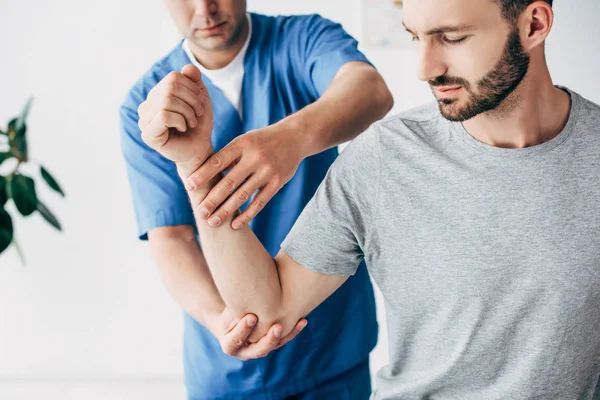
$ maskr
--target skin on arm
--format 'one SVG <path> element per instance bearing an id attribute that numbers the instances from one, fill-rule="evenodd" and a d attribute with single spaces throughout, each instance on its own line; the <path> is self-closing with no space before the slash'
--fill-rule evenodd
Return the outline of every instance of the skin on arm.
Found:
<path id="1" fill-rule="evenodd" d="M 251 311 L 260 319 L 250 338 L 252 342 L 265 335 L 272 323 L 280 320 L 283 325 L 282 337 L 293 330 L 296 322 L 323 301 L 345 281 L 346 277 L 329 276 L 313 272 L 291 261 L 289 257 L 279 256 L 276 263 L 248 227 L 236 231 L 231 228 L 230 221 L 219 229 L 210 228 L 202 218 L 196 218 L 204 253 L 216 286 L 227 307 L 236 319 Z M 210 138 L 213 126 L 213 118 L 209 95 L 201 79 L 200 70 L 190 65 L 183 67 L 181 75 L 192 81 L 200 93 L 198 97 L 203 113 L 197 117 L 195 128 L 188 128 L 184 118 L 162 111 L 149 120 L 152 129 L 142 130 L 142 139 L 149 146 L 176 163 L 180 176 L 184 180 L 203 163 L 198 164 L 199 154 L 207 154 L 213 151 Z M 192 208 L 196 210 L 214 183 L 212 182 L 204 188 L 189 192 Z"/>
<path id="2" fill-rule="evenodd" d="M 252 358 L 254 354 L 264 355 L 290 340 L 306 325 L 306 321 L 297 321 L 296 327 L 290 335 L 282 338 L 280 325 L 273 325 L 266 335 L 253 345 L 248 346 L 247 337 L 256 325 L 256 315 L 234 317 L 225 306 L 215 286 L 198 243 L 192 226 L 173 226 L 153 229 L 148 234 L 153 256 L 159 266 L 161 276 L 168 290 L 179 304 L 195 319 L 209 329 L 219 341 L 224 352 L 242 359 Z M 191 75 L 187 76 L 183 73 L 172 72 L 151 90 L 146 99 L 138 108 L 139 119 L 138 124 L 145 142 L 164 156 L 172 160 L 176 159 L 183 151 L 187 152 L 184 165 L 196 166 L 206 159 L 207 154 L 213 150 L 201 141 L 191 139 L 199 137 L 208 137 L 212 126 L 212 109 L 209 101 L 203 104 L 206 94 L 206 87 L 198 84 L 200 77 L 198 70 L 188 66 L 187 71 L 191 71 Z M 181 149 L 171 149 L 168 142 L 171 137 L 175 137 L 184 143 Z"/>
<path id="3" fill-rule="evenodd" d="M 148 234 L 152 254 L 158 266 L 163 283 L 176 302 L 193 318 L 208 329 L 219 340 L 223 353 L 245 360 L 264 356 L 290 341 L 307 325 L 305 320 L 296 321 L 293 331 L 282 338 L 283 327 L 279 324 L 273 324 L 263 336 L 255 343 L 250 343 L 248 339 L 257 322 L 257 318 L 253 313 L 235 317 L 226 307 L 215 285 L 196 238 L 193 228 L 188 225 L 154 228 Z"/>
<path id="4" fill-rule="evenodd" d="M 230 169 L 229 173 L 219 182 L 201 203 L 198 216 L 209 221 L 209 225 L 218 226 L 238 209 L 258 190 L 257 194 L 247 209 L 233 220 L 232 227 L 238 229 L 249 222 L 293 176 L 302 160 L 330 148 L 351 140 L 385 115 L 393 106 L 393 98 L 380 74 L 370 65 L 363 62 L 355 61 L 344 64 L 338 71 L 329 87 L 317 101 L 274 125 L 249 132 L 237 138 L 219 152 L 213 155 L 194 173 L 185 182 L 188 190 L 203 186 L 223 171 Z"/>
<path id="5" fill-rule="evenodd" d="M 292 331 L 297 321 L 303 318 L 334 292 L 347 280 L 348 276 L 325 275 L 311 270 L 299 264 L 282 251 L 273 259 L 248 225 L 234 231 L 228 222 L 216 228 L 210 227 L 204 219 L 197 218 L 198 229 L 204 248 L 204 254 L 218 289 L 230 312 L 237 318 L 251 312 L 259 317 L 258 325 L 248 340 L 254 341 L 265 335 L 270 326 L 276 323 L 283 324 L 283 335 Z M 211 188 L 210 183 L 207 187 L 188 192 L 193 206 L 199 204 Z M 184 177 L 187 172 L 179 170 Z M 232 220 L 234 216 L 229 216 L 227 222 Z"/>

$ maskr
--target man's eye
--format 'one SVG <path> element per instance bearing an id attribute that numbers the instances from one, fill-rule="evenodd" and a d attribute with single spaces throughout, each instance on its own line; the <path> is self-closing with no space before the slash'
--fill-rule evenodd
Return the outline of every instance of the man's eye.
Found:
<path id="1" fill-rule="evenodd" d="M 462 42 L 466 40 L 467 38 L 466 36 L 461 38 L 455 39 L 450 39 L 446 37 L 443 37 L 443 41 L 449 44 L 457 44 Z"/>

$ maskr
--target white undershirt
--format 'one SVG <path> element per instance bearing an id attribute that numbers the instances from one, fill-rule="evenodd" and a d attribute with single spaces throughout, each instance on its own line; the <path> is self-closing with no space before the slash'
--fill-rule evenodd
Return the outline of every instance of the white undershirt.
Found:
<path id="1" fill-rule="evenodd" d="M 249 30 L 247 38 L 241 50 L 231 62 L 223 68 L 210 70 L 206 68 L 197 61 L 191 50 L 187 39 L 183 40 L 182 47 L 194 65 L 200 69 L 201 73 L 211 80 L 214 86 L 218 88 L 237 110 L 241 119 L 242 115 L 242 96 L 241 96 L 244 73 L 244 61 L 252 32 L 252 24 L 250 16 L 246 15 L 249 25 Z"/>

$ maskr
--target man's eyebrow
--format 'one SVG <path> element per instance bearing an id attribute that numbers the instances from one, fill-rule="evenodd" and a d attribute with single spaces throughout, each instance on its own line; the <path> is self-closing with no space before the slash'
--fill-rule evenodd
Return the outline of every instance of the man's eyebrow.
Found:
<path id="1" fill-rule="evenodd" d="M 430 35 L 446 33 L 453 32 L 458 32 L 472 30 L 474 29 L 474 26 L 466 24 L 461 25 L 450 25 L 437 27 L 429 30 L 425 32 L 425 35 Z M 405 25 L 404 20 L 402 23 L 405 29 L 410 33 L 416 36 L 416 34 L 409 28 Z"/>

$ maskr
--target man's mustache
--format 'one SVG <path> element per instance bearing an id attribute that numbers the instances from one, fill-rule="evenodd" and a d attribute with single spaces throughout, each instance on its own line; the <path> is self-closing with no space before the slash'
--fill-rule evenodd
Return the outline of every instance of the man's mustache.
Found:
<path id="1" fill-rule="evenodd" d="M 462 78 L 443 75 L 436 78 L 428 81 L 429 85 L 433 87 L 440 86 L 444 86 L 457 85 L 467 87 L 469 86 L 469 82 Z"/>

